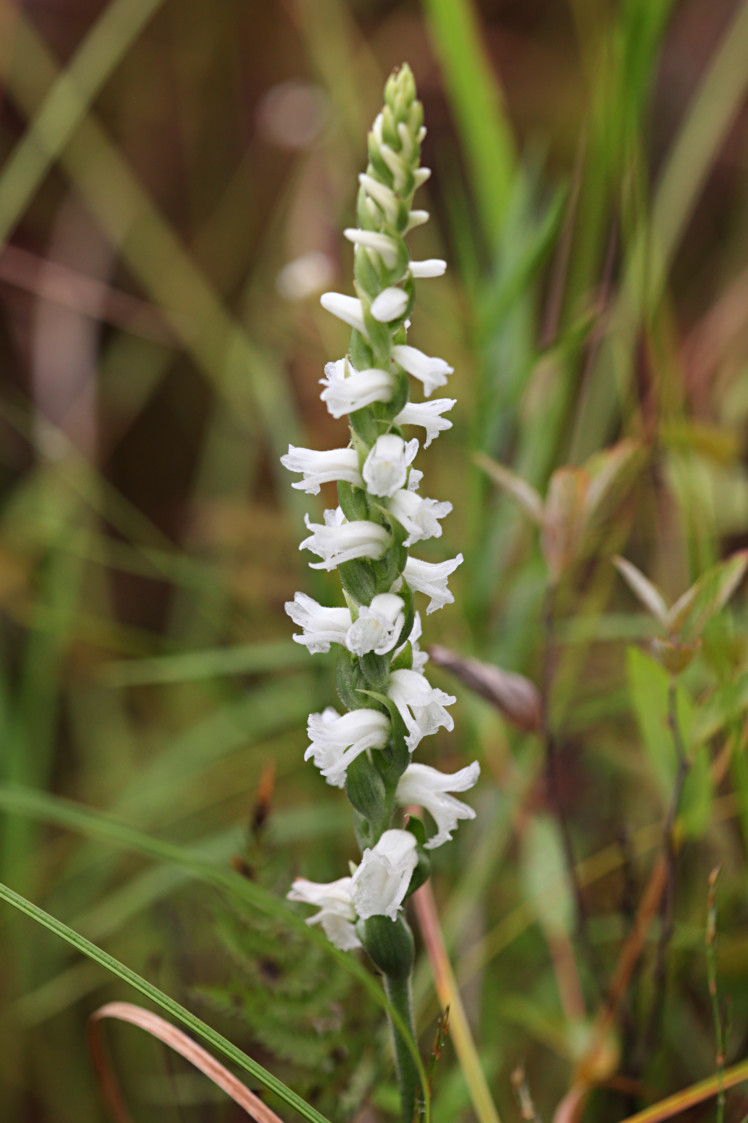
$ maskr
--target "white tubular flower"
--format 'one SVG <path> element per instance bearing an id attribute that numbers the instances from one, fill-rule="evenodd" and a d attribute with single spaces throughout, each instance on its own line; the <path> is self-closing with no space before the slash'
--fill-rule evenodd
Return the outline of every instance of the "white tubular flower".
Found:
<path id="1" fill-rule="evenodd" d="M 406 228 L 406 233 L 415 228 L 426 223 L 429 219 L 430 215 L 428 211 L 421 209 L 411 209 L 409 213 L 409 219 Z"/>
<path id="2" fill-rule="evenodd" d="M 398 248 L 396 241 L 387 235 L 377 232 L 352 228 L 348 228 L 343 231 L 345 237 L 355 245 L 361 245 L 379 254 L 386 269 L 392 269 L 396 265 Z"/>
<path id="3" fill-rule="evenodd" d="M 330 570 L 347 561 L 362 558 L 377 559 L 382 557 L 391 541 L 389 533 L 382 527 L 367 520 L 355 520 L 350 522 L 334 523 L 328 522 L 326 512 L 326 524 L 310 523 L 308 514 L 305 518 L 306 527 L 313 533 L 300 543 L 300 549 L 307 549 L 321 557 L 322 562 L 310 563 L 310 568 Z"/>
<path id="4" fill-rule="evenodd" d="M 358 178 L 367 195 L 380 207 L 389 223 L 395 223 L 398 210 L 398 198 L 391 189 L 371 176 L 365 173 L 361 173 Z"/>
<path id="5" fill-rule="evenodd" d="M 310 925 L 320 923 L 330 941 L 341 950 L 354 950 L 362 946 L 355 930 L 356 913 L 351 892 L 352 877 L 345 877 L 330 883 L 317 883 L 301 878 L 295 879 L 290 890 L 287 894 L 287 899 L 318 907 L 320 911 L 305 921 Z"/>
<path id="6" fill-rule="evenodd" d="M 450 732 L 454 727 L 454 721 L 444 707 L 455 702 L 456 698 L 437 688 L 432 687 L 424 675 L 412 670 L 402 669 L 391 673 L 387 689 L 388 696 L 396 706 L 408 730 L 406 743 L 412 753 L 423 737 L 433 734 L 442 727 Z"/>
<path id="7" fill-rule="evenodd" d="M 374 368 L 361 371 L 356 370 L 346 358 L 325 365 L 325 378 L 320 380 L 324 388 L 320 397 L 326 404 L 329 412 L 334 418 L 338 418 L 369 405 L 376 401 L 389 401 L 392 396 L 394 380 L 392 374 L 386 371 Z M 447 427 L 452 423 L 445 423 Z"/>
<path id="8" fill-rule="evenodd" d="M 404 315 L 409 299 L 407 293 L 396 287 L 387 287 L 371 303 L 371 314 L 378 322 L 387 323 L 399 319 Z"/>
<path id="9" fill-rule="evenodd" d="M 392 346 L 392 354 L 395 361 L 409 373 L 423 383 L 425 393 L 427 397 L 438 387 L 446 384 L 448 375 L 453 373 L 453 368 L 442 359 L 428 356 L 416 348 L 406 344 Z"/>
<path id="10" fill-rule="evenodd" d="M 445 273 L 448 264 L 442 259 L 428 259 L 421 262 L 411 261 L 409 265 L 410 272 L 414 279 L 422 279 L 435 278 L 441 276 Z"/>
<path id="11" fill-rule="evenodd" d="M 442 528 L 438 520 L 447 516 L 453 508 L 451 502 L 440 502 L 436 500 L 419 496 L 410 488 L 397 491 L 389 500 L 388 509 L 409 534 L 403 545 L 407 547 L 418 541 L 441 536 Z"/>
<path id="12" fill-rule="evenodd" d="M 396 800 L 401 805 L 415 804 L 427 811 L 436 824 L 437 833 L 424 844 L 427 849 L 433 849 L 450 840 L 459 820 L 474 819 L 476 814 L 472 808 L 447 793 L 452 792 L 465 792 L 474 786 L 480 776 L 480 767 L 477 761 L 451 775 L 445 774 L 434 768 L 418 763 L 410 764 L 400 779 L 396 791 Z"/>
<path id="13" fill-rule="evenodd" d="M 362 482 L 356 450 L 348 448 L 317 451 L 289 445 L 289 452 L 280 458 L 282 465 L 290 471 L 303 473 L 303 480 L 292 483 L 293 488 L 303 490 L 308 494 L 318 494 L 322 483 L 344 481 L 361 488 Z"/>
<path id="14" fill-rule="evenodd" d="M 320 302 L 323 308 L 364 335 L 366 334 L 361 301 L 357 298 L 333 292 L 328 292 L 320 295 Z"/>
<path id="15" fill-rule="evenodd" d="M 327 707 L 323 712 L 309 715 L 307 728 L 310 744 L 305 753 L 304 760 L 312 759 L 329 784 L 336 787 L 344 787 L 347 768 L 362 753 L 372 749 L 384 749 L 390 735 L 390 721 L 386 715 L 373 709 L 359 709 L 340 715 L 333 707 Z"/>
<path id="16" fill-rule="evenodd" d="M 353 875 L 351 889 L 354 905 L 358 916 L 365 919 L 377 915 L 384 915 L 395 921 L 418 861 L 415 838 L 410 832 L 399 829 L 392 829 L 384 832 L 374 847 L 365 849 L 360 863 Z"/>
<path id="17" fill-rule="evenodd" d="M 427 615 L 454 601 L 454 597 L 447 587 L 447 579 L 463 562 L 463 556 L 460 552 L 455 558 L 437 563 L 432 563 L 411 557 L 407 560 L 403 573 L 404 579 L 411 588 L 422 593 L 431 598 L 426 611 Z"/>
<path id="18" fill-rule="evenodd" d="M 391 172 L 393 176 L 395 190 L 399 192 L 403 189 L 406 179 L 406 172 L 407 162 L 395 150 L 385 143 L 380 143 L 380 155 Z"/>
<path id="19" fill-rule="evenodd" d="M 360 656 L 370 652 L 382 655 L 392 650 L 405 623 L 403 599 L 395 594 L 387 593 L 375 596 L 368 607 L 362 606 L 357 620 L 350 625 L 345 638 L 345 643 L 349 651 Z"/>
<path id="20" fill-rule="evenodd" d="M 439 433 L 452 427 L 452 422 L 441 416 L 456 404 L 456 399 L 442 398 L 420 403 L 408 402 L 394 419 L 394 424 L 399 426 L 410 425 L 422 426 L 426 431 L 426 437 L 424 448 L 428 448 L 430 444 Z"/>
<path id="21" fill-rule="evenodd" d="M 405 486 L 408 475 L 408 468 L 418 452 L 418 440 L 414 439 L 407 443 L 400 437 L 394 434 L 385 434 L 377 438 L 364 463 L 362 474 L 367 488 L 371 494 L 382 497 L 388 497 Z"/>
<path id="22" fill-rule="evenodd" d="M 352 623 L 351 615 L 348 608 L 323 606 L 303 592 L 296 592 L 293 602 L 285 602 L 285 610 L 295 624 L 303 629 L 303 634 L 295 634 L 293 638 L 295 642 L 307 646 L 310 653 L 329 653 L 331 642 L 346 646 L 346 637 Z"/>

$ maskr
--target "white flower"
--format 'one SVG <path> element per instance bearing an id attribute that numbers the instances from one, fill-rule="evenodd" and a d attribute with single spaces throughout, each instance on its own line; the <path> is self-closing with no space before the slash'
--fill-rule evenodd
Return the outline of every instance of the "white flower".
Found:
<path id="1" fill-rule="evenodd" d="M 373 177 L 365 173 L 361 173 L 358 178 L 367 195 L 379 206 L 384 213 L 388 223 L 395 224 L 399 207 L 399 200 L 393 191 Z"/>
<path id="2" fill-rule="evenodd" d="M 441 398 L 420 403 L 408 402 L 394 419 L 394 424 L 399 426 L 410 425 L 422 426 L 426 431 L 426 437 L 424 448 L 428 448 L 433 439 L 441 432 L 452 427 L 452 422 L 440 416 L 451 409 L 456 403 L 456 399 Z"/>
<path id="3" fill-rule="evenodd" d="M 376 401 L 389 401 L 392 396 L 394 379 L 392 374 L 386 371 L 374 368 L 359 371 L 354 368 L 346 358 L 325 365 L 325 378 L 320 380 L 324 387 L 320 398 L 326 403 L 329 413 L 336 419 L 369 405 Z M 448 427 L 451 423 L 443 423 L 441 427 Z"/>
<path id="4" fill-rule="evenodd" d="M 409 217 L 405 232 L 406 233 L 418 226 L 422 225 L 428 221 L 430 216 L 428 211 L 420 209 L 414 209 L 409 212 Z"/>
<path id="5" fill-rule="evenodd" d="M 348 228 L 343 231 L 345 237 L 351 242 L 357 245 L 361 245 L 379 254 L 385 267 L 389 269 L 394 268 L 397 260 L 398 248 L 397 243 L 387 235 L 377 232 L 352 228 Z"/>
<path id="6" fill-rule="evenodd" d="M 320 295 L 320 302 L 323 308 L 364 335 L 366 334 L 361 301 L 357 298 L 333 292 L 328 292 Z"/>
<path id="7" fill-rule="evenodd" d="M 400 437 L 394 434 L 385 434 L 377 438 L 364 463 L 362 475 L 368 490 L 371 494 L 382 497 L 391 496 L 405 485 L 409 467 L 418 451 L 418 440 L 414 439 L 407 443 Z"/>
<path id="8" fill-rule="evenodd" d="M 307 646 L 310 653 L 329 653 L 331 643 L 346 644 L 346 637 L 352 622 L 349 608 L 322 606 L 312 598 L 302 592 L 296 592 L 293 602 L 285 602 L 285 610 L 295 624 L 303 629 L 303 635 L 296 634 L 292 637 L 296 642 Z"/>
<path id="9" fill-rule="evenodd" d="M 359 656 L 371 652 L 380 655 L 387 653 L 393 648 L 405 623 L 404 602 L 400 597 L 390 593 L 375 596 L 368 607 L 363 605 L 360 609 L 358 619 L 349 626 L 345 641 L 348 650 Z"/>
<path id="10" fill-rule="evenodd" d="M 409 556 L 403 571 L 403 577 L 409 586 L 431 598 L 426 611 L 427 615 L 454 601 L 454 597 L 447 587 L 447 580 L 450 574 L 454 572 L 463 561 L 463 556 L 460 552 L 455 558 L 437 563 L 431 563 Z"/>
<path id="11" fill-rule="evenodd" d="M 428 398 L 435 388 L 445 385 L 447 381 L 447 375 L 453 373 L 453 368 L 442 359 L 428 356 L 416 348 L 405 344 L 399 344 L 392 347 L 392 353 L 394 360 L 409 373 L 421 381 L 424 386 L 424 392 Z"/>
<path id="12" fill-rule="evenodd" d="M 422 279 L 433 278 L 441 276 L 446 272 L 447 263 L 442 259 L 428 259 L 420 262 L 411 261 L 409 265 L 411 275 L 416 279 Z"/>
<path id="13" fill-rule="evenodd" d="M 325 525 L 309 522 L 309 515 L 305 516 L 305 524 L 312 534 L 300 543 L 300 549 L 308 549 L 324 560 L 316 563 L 310 563 L 310 568 L 331 570 L 342 563 L 359 558 L 377 559 L 382 557 L 390 543 L 390 535 L 384 528 L 367 520 L 356 520 L 349 522 L 331 522 L 326 511 L 325 516 L 326 521 Z"/>
<path id="14" fill-rule="evenodd" d="M 375 320 L 382 323 L 389 323 L 402 317 L 406 310 L 409 300 L 408 294 L 398 287 L 387 287 L 380 292 L 371 303 L 371 313 Z"/>
<path id="15" fill-rule="evenodd" d="M 304 760 L 311 758 L 329 784 L 336 787 L 344 787 L 347 768 L 360 754 L 368 750 L 385 748 L 390 735 L 390 721 L 386 715 L 373 709 L 359 709 L 340 715 L 333 707 L 328 707 L 321 713 L 309 714 L 307 728 L 310 744 L 305 753 Z"/>
<path id="16" fill-rule="evenodd" d="M 475 818 L 475 810 L 447 793 L 467 791 L 474 786 L 480 776 L 480 766 L 476 761 L 452 775 L 445 774 L 434 768 L 418 763 L 410 764 L 401 777 L 396 790 L 396 800 L 401 805 L 415 804 L 427 811 L 436 824 L 437 833 L 424 844 L 427 849 L 433 849 L 450 840 L 459 820 Z"/>
<path id="17" fill-rule="evenodd" d="M 330 883 L 317 883 L 301 878 L 295 879 L 287 896 L 288 900 L 301 902 L 317 907 L 321 910 L 305 922 L 310 925 L 320 923 L 328 938 L 335 946 L 342 950 L 353 950 L 362 946 L 354 928 L 357 917 L 352 898 L 351 889 L 352 877 L 345 877 Z"/>
<path id="18" fill-rule="evenodd" d="M 409 534 L 404 543 L 406 547 L 418 541 L 441 536 L 442 530 L 438 520 L 447 516 L 453 508 L 450 502 L 440 502 L 436 500 L 419 496 L 409 488 L 397 491 L 389 500 L 388 509 Z"/>
<path id="19" fill-rule="evenodd" d="M 358 454 L 355 449 L 337 449 L 317 451 L 289 445 L 289 452 L 280 458 L 282 463 L 290 472 L 303 472 L 303 480 L 292 483 L 293 488 L 303 490 L 308 494 L 319 494 L 320 484 L 342 480 L 361 488 L 362 482 L 358 460 Z"/>
<path id="20" fill-rule="evenodd" d="M 385 163 L 393 176 L 394 185 L 395 191 L 400 192 L 405 185 L 407 163 L 405 159 L 385 142 L 382 142 L 379 147 L 380 154 Z"/>
<path id="21" fill-rule="evenodd" d="M 385 915 L 394 921 L 401 906 L 418 861 L 415 838 L 409 831 L 392 829 L 384 832 L 374 847 L 365 849 L 360 863 L 353 875 L 351 889 L 357 915 L 365 919 L 377 915 Z"/>
<path id="22" fill-rule="evenodd" d="M 454 721 L 444 707 L 452 704 L 457 700 L 440 689 L 432 687 L 424 675 L 412 670 L 402 669 L 391 673 L 387 689 L 388 696 L 395 705 L 409 731 L 405 742 L 411 752 L 416 748 L 422 737 L 433 734 L 442 726 L 450 732 L 454 727 Z"/>

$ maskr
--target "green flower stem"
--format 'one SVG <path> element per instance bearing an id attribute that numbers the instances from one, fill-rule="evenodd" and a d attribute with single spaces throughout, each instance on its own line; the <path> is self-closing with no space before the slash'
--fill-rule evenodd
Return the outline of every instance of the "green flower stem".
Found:
<path id="1" fill-rule="evenodd" d="M 403 1123 L 410 1123 L 421 1116 L 420 1104 L 424 1101 L 424 1094 L 409 1043 L 390 1018 L 389 1022 L 395 1055 L 397 1075 L 400 1089 Z M 385 992 L 390 1003 L 409 1027 L 413 1041 L 415 1036 L 411 982 L 411 973 L 405 976 L 393 975 L 384 975 Z"/>

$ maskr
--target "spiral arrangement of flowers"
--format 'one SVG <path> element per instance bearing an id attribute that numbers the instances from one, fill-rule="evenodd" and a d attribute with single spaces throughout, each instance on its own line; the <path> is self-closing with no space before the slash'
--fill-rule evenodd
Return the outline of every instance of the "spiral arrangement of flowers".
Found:
<path id="1" fill-rule="evenodd" d="M 330 707 L 309 717 L 307 759 L 311 759 L 329 784 L 346 790 L 363 856 L 350 875 L 325 884 L 297 878 L 288 897 L 318 908 L 308 923 L 320 923 L 332 943 L 345 950 L 363 946 L 383 974 L 390 999 L 411 1024 L 409 986 L 413 957 L 413 938 L 402 913 L 405 900 L 429 875 L 428 852 L 450 839 L 459 820 L 473 818 L 475 812 L 451 793 L 470 790 L 480 775 L 476 761 L 451 776 L 411 759 L 422 738 L 454 723 L 447 709 L 456 699 L 430 684 L 424 672 L 427 656 L 419 647 L 422 626 L 415 599 L 425 594 L 428 614 L 454 601 L 446 582 L 463 555 L 435 564 L 409 555 L 410 546 L 442 534 L 440 521 L 451 511 L 451 504 L 420 495 L 422 472 L 413 466 L 420 442 L 403 434 L 414 426 L 425 431 L 424 448 L 452 424 L 445 416 L 455 399 L 410 400 L 410 378 L 420 383 L 425 397 L 446 384 L 452 367 L 406 343 L 416 279 L 440 277 L 447 266 L 443 260 L 412 261 L 404 238 L 408 231 L 427 220 L 428 212 L 412 208 L 414 192 L 431 174 L 418 164 L 425 130 L 412 72 L 405 65 L 388 78 L 382 107 L 368 136 L 369 167 L 360 177 L 356 228 L 343 232 L 355 247 L 355 297 L 331 292 L 321 296 L 323 307 L 352 327 L 349 354 L 326 365 L 321 397 L 333 418 L 349 417 L 350 441 L 346 448 L 321 451 L 291 447 L 281 462 L 302 478 L 292 486 L 317 495 L 322 483 L 337 482 L 339 507 L 325 512 L 323 523 L 305 522 L 310 533 L 300 545 L 320 558 L 310 566 L 339 572 L 346 606 L 326 607 L 299 591 L 285 609 L 302 632 L 293 637 L 314 653 L 337 648 L 337 691 L 347 713 Z M 407 1051 L 394 1033 L 405 1116 L 411 1119 L 417 1088 L 406 1079 Z M 392 825 L 398 806 L 422 806 L 435 830 L 411 816 L 405 828 Z"/>

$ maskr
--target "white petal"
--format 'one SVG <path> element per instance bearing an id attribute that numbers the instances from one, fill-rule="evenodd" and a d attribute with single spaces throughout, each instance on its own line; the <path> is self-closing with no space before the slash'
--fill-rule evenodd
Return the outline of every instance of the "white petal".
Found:
<path id="1" fill-rule="evenodd" d="M 416 348 L 406 344 L 396 345 L 391 349 L 394 360 L 409 373 L 421 381 L 424 386 L 424 392 L 428 398 L 435 388 L 446 384 L 447 376 L 453 372 L 453 368 L 440 358 L 428 356 Z"/>
<path id="2" fill-rule="evenodd" d="M 427 449 L 433 439 L 441 432 L 452 427 L 452 422 L 440 416 L 451 409 L 456 403 L 456 399 L 441 398 L 419 403 L 408 402 L 394 419 L 394 423 L 399 426 L 411 424 L 421 426 L 426 429 L 426 439 L 423 447 Z"/>
<path id="3" fill-rule="evenodd" d="M 398 247 L 394 240 L 383 233 L 353 228 L 348 228 L 343 231 L 345 237 L 351 242 L 357 245 L 361 245 L 378 253 L 387 269 L 392 269 L 396 265 L 398 253 Z"/>
<path id="4" fill-rule="evenodd" d="M 435 278 L 441 276 L 445 273 L 447 266 L 446 260 L 438 259 L 428 259 L 419 262 L 411 261 L 409 267 L 411 273 L 414 278 L 419 279 Z"/>
<path id="5" fill-rule="evenodd" d="M 305 520 L 308 528 L 313 533 L 301 542 L 299 549 L 307 549 L 324 559 L 318 563 L 310 563 L 311 568 L 330 570 L 347 561 L 362 558 L 376 559 L 381 558 L 391 542 L 389 533 L 382 527 L 367 520 L 357 520 L 336 525 L 328 522 L 324 525 L 311 523 L 307 516 Z"/>
<path id="6" fill-rule="evenodd" d="M 344 480 L 355 486 L 363 486 L 358 464 L 358 455 L 355 449 L 312 450 L 289 445 L 289 452 L 281 457 L 281 462 L 289 471 L 303 473 L 303 480 L 295 482 L 292 487 L 303 490 L 308 494 L 318 494 L 322 483 Z"/>
<path id="7" fill-rule="evenodd" d="M 382 497 L 390 496 L 403 487 L 407 481 L 408 468 L 417 453 L 419 443 L 415 439 L 407 443 L 400 437 L 394 434 L 383 434 L 374 443 L 364 463 L 362 474 L 367 488 L 371 494 Z"/>
<path id="8" fill-rule="evenodd" d="M 442 727 L 450 731 L 454 728 L 454 720 L 444 707 L 455 702 L 456 698 L 437 688 L 432 687 L 424 675 L 412 670 L 402 669 L 391 673 L 387 689 L 388 696 L 394 703 L 408 730 L 407 745 L 412 753 L 422 738 L 432 734 Z"/>
<path id="9" fill-rule="evenodd" d="M 406 229 L 406 233 L 416 227 L 423 225 L 428 221 L 430 216 L 428 211 L 415 209 L 409 212 L 409 217 Z"/>
<path id="10" fill-rule="evenodd" d="M 350 652 L 360 656 L 370 652 L 384 654 L 392 650 L 403 628 L 405 621 L 403 599 L 393 594 L 386 593 L 375 596 L 369 606 L 361 606 L 357 620 L 351 624 L 346 634 L 345 644 Z"/>
<path id="11" fill-rule="evenodd" d="M 395 287 L 387 287 L 374 300 L 371 305 L 371 314 L 378 322 L 387 323 L 400 318 L 404 315 L 410 298 L 402 289 Z"/>
<path id="12" fill-rule="evenodd" d="M 315 883 L 302 878 L 296 879 L 287 895 L 289 900 L 302 902 L 317 907 L 321 910 L 307 920 L 307 924 L 320 923 L 331 942 L 342 950 L 353 950 L 361 946 L 354 927 L 356 915 L 351 892 L 351 877 L 346 877 L 331 883 Z"/>
<path id="13" fill-rule="evenodd" d="M 303 592 L 296 592 L 293 602 L 286 602 L 285 610 L 295 624 L 303 629 L 303 635 L 296 634 L 292 637 L 296 642 L 305 645 L 311 653 L 329 653 L 331 642 L 345 645 L 347 634 L 352 622 L 350 612 L 347 608 L 337 607 L 325 607 Z"/>
<path id="14" fill-rule="evenodd" d="M 353 875 L 351 889 L 356 912 L 362 919 L 377 915 L 384 915 L 394 920 L 402 904 L 418 860 L 415 838 L 409 831 L 395 829 L 384 832 L 375 846 L 364 851 L 361 862 Z"/>
<path id="15" fill-rule="evenodd" d="M 368 174 L 362 172 L 359 176 L 359 182 L 369 196 L 382 210 L 390 223 L 394 223 L 397 217 L 398 205 L 398 199 L 392 190 Z"/>
<path id="16" fill-rule="evenodd" d="M 419 496 L 411 489 L 402 489 L 389 498 L 388 509 L 409 534 L 403 545 L 408 547 L 416 542 L 442 536 L 442 528 L 438 520 L 447 516 L 452 510 L 453 504 Z"/>
<path id="17" fill-rule="evenodd" d="M 427 615 L 454 601 L 454 597 L 447 587 L 447 580 L 449 576 L 463 561 L 463 556 L 460 552 L 455 558 L 437 563 L 430 563 L 417 558 L 409 557 L 403 572 L 404 579 L 412 589 L 423 593 L 431 598 L 427 610 Z"/>
<path id="18" fill-rule="evenodd" d="M 433 768 L 419 763 L 409 765 L 398 783 L 396 794 L 397 802 L 402 805 L 414 803 L 422 807 L 433 819 L 437 827 L 437 833 L 425 843 L 426 849 L 433 849 L 449 839 L 459 820 L 475 818 L 475 810 L 447 793 L 468 791 L 479 779 L 480 767 L 476 761 L 452 775 L 444 774 Z"/>
<path id="19" fill-rule="evenodd" d="M 320 301 L 323 308 L 362 334 L 366 334 L 361 301 L 357 298 L 333 292 L 321 294 Z"/>
<path id="20" fill-rule="evenodd" d="M 359 371 L 354 368 L 347 359 L 342 359 L 325 365 L 325 377 L 320 381 L 324 387 L 321 397 L 333 417 L 338 418 L 378 401 L 389 401 L 393 394 L 394 376 L 389 372 L 375 368 Z"/>

